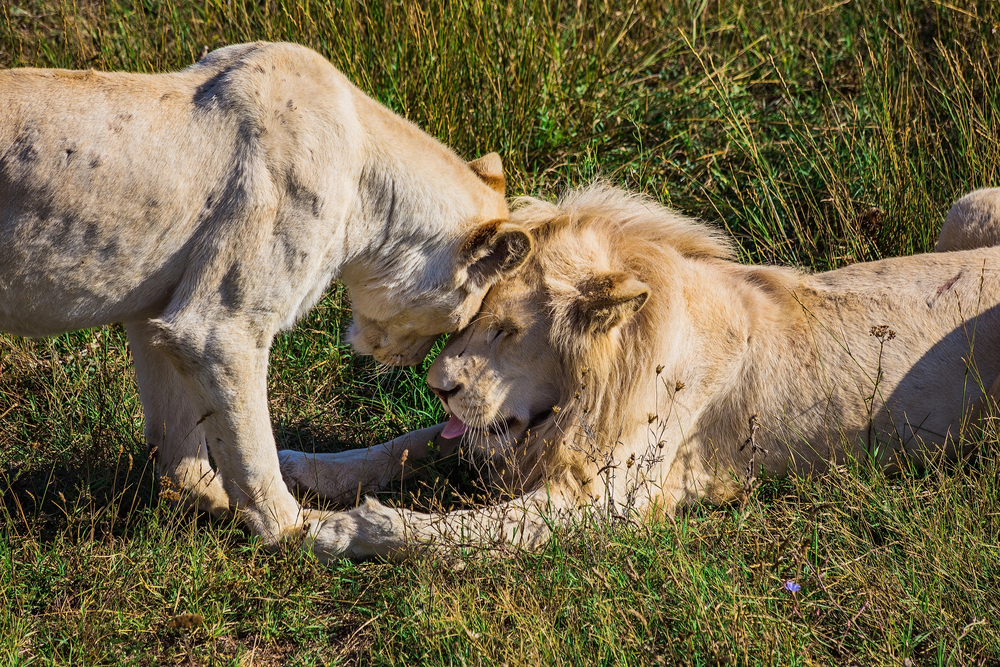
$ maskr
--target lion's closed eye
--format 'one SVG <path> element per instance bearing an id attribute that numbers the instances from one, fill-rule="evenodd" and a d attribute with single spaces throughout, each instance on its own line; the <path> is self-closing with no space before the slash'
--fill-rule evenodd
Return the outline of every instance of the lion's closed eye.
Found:
<path id="1" fill-rule="evenodd" d="M 516 336 L 520 331 L 519 327 L 511 320 L 502 320 L 496 324 L 487 331 L 487 344 L 493 345 L 509 337 Z"/>

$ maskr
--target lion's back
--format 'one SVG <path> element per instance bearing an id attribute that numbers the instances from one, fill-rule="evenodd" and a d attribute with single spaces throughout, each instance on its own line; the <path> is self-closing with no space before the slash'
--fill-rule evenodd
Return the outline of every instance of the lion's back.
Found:
<path id="1" fill-rule="evenodd" d="M 350 115 L 351 88 L 335 68 L 313 51 L 293 45 L 259 43 L 222 48 L 186 70 L 160 75 L 36 69 L 0 71 L 0 276 L 0 329 L 33 336 L 125 319 L 139 311 L 161 308 L 183 275 L 196 235 L 211 234 L 233 207 L 262 205 L 277 198 L 272 176 L 282 171 L 306 182 L 317 177 L 304 155 L 321 162 L 330 156 L 316 154 L 349 146 L 352 132 L 340 132 L 332 150 L 324 141 L 331 123 L 354 127 Z M 316 97 L 327 86 L 327 96 Z"/>

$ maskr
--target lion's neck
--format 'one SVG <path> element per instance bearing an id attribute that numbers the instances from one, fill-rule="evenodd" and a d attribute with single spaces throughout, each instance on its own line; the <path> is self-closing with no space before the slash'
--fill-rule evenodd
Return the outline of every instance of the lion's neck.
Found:
<path id="1" fill-rule="evenodd" d="M 748 266 L 720 260 L 693 260 L 688 262 L 682 283 L 683 315 L 690 344 L 705 350 L 696 365 L 706 377 L 706 390 L 711 393 L 728 388 L 729 384 L 739 379 L 745 381 L 754 378 L 765 369 L 757 368 L 762 358 L 770 358 L 786 344 L 786 338 L 802 318 L 801 310 L 795 299 L 794 290 L 800 275 L 793 270 L 778 267 Z M 679 360 L 681 365 L 690 365 L 692 359 Z"/>
<path id="2" fill-rule="evenodd" d="M 351 213 L 346 221 L 345 254 L 342 276 L 345 280 L 384 281 L 395 284 L 405 292 L 417 292 L 449 279 L 453 271 L 451 256 L 465 234 L 469 232 L 482 204 L 476 197 L 476 189 L 485 187 L 453 152 L 406 121 L 366 99 L 359 102 L 359 113 L 368 127 L 365 163 L 358 175 L 357 194 Z M 396 137 L 392 146 L 384 145 L 384 137 Z"/>
<path id="3" fill-rule="evenodd" d="M 797 371 L 783 368 L 802 357 L 792 351 L 804 343 L 804 314 L 793 293 L 801 275 L 796 271 L 779 267 L 745 266 L 730 262 L 712 261 L 690 269 L 684 282 L 685 342 L 680 347 L 686 352 L 675 356 L 676 375 L 690 393 L 686 402 L 699 410 L 691 416 L 696 423 L 695 436 L 723 448 L 723 459 L 749 433 L 747 423 L 751 415 L 771 409 L 766 397 L 774 394 L 774 383 Z"/>

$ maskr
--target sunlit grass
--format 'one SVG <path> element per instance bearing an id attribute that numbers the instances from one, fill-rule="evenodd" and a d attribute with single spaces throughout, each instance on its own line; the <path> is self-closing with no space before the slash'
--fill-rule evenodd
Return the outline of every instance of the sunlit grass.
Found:
<path id="1" fill-rule="evenodd" d="M 5 489 L 0 531 L 0 662 L 111 664 L 614 664 L 963 665 L 1000 663 L 1000 456 L 995 435 L 983 436 L 978 459 L 890 478 L 853 462 L 820 478 L 767 482 L 745 505 L 694 508 L 663 524 L 585 526 L 559 535 L 542 554 L 470 557 L 461 571 L 434 561 L 321 565 L 296 549 L 267 554 L 241 527 L 179 515 L 159 500 L 142 437 L 142 418 L 123 330 L 117 327 L 34 342 L 0 335 L 0 488 Z M 501 5 L 473 0 L 373 3 L 212 0 L 14 2 L 0 4 L 0 65 L 165 71 L 190 65 L 207 48 L 257 39 L 296 41 L 318 49 L 370 94 L 471 158 L 495 149 L 505 157 L 512 194 L 551 194 L 599 175 L 725 227 L 739 239 L 746 259 L 824 268 L 929 249 L 949 203 L 970 189 L 1000 182 L 1000 8 L 996 3 L 884 2 L 542 2 Z M 270 380 L 271 416 L 280 445 L 316 451 L 375 442 L 440 419 L 439 407 L 422 385 L 422 370 L 385 371 L 351 353 L 341 336 L 349 316 L 346 295 L 336 286 L 301 324 L 274 343 Z M 463 478 L 441 464 L 424 483 L 436 489 L 433 476 Z M 788 579 L 802 586 L 795 595 L 782 587 Z"/>

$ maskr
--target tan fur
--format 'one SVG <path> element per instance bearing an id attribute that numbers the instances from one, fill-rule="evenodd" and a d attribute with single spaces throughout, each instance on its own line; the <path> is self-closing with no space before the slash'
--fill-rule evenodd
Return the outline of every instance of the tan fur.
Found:
<path id="1" fill-rule="evenodd" d="M 955 202 L 950 209 L 943 224 L 935 249 L 938 252 L 963 250 L 1000 245 L 1000 227 L 997 223 L 1000 218 L 1000 188 L 986 188 L 971 192 Z"/>
<path id="2" fill-rule="evenodd" d="M 266 374 L 269 347 L 277 331 L 290 326 L 317 301 L 331 280 L 340 276 L 351 290 L 355 319 L 350 336 L 358 349 L 390 364 L 415 364 L 440 334 L 463 327 L 475 313 L 490 284 L 523 261 L 530 249 L 529 235 L 509 223 L 498 156 L 485 156 L 469 167 L 444 146 L 365 96 L 319 54 L 297 45 L 258 43 L 221 48 L 181 72 L 157 75 L 24 69 L 0 73 L 0 330 L 28 336 L 42 336 L 115 322 L 125 322 L 135 361 L 149 444 L 158 450 L 160 473 L 181 487 L 202 508 L 217 511 L 238 507 L 254 531 L 271 543 L 285 534 L 323 534 L 322 523 L 308 523 L 281 478 L 267 409 Z M 218 477 L 209 464 L 208 451 L 216 459 Z"/>
<path id="3" fill-rule="evenodd" d="M 1000 188 L 985 188 L 968 193 L 955 202 L 950 209 L 943 224 L 935 249 L 937 253 L 1000 245 Z M 987 394 L 994 399 L 1000 398 L 1000 378 L 997 378 Z"/>
<path id="4" fill-rule="evenodd" d="M 490 461 L 502 502 L 480 511 L 426 515 L 386 508 L 373 501 L 329 519 L 342 531 L 324 550 L 349 555 L 403 555 L 426 548 L 445 549 L 456 544 L 541 544 L 553 526 L 593 510 L 606 516 L 667 511 L 700 498 L 720 503 L 741 495 L 751 454 L 754 477 L 761 467 L 773 475 L 821 470 L 852 455 L 893 467 L 906 458 L 920 465 L 941 455 L 952 456 L 967 417 L 1000 374 L 1000 249 L 987 249 L 896 258 L 815 274 L 785 268 L 742 265 L 732 261 L 730 247 L 716 231 L 681 217 L 648 200 L 599 185 L 571 193 L 558 206 L 526 199 L 513 218 L 534 231 L 537 251 L 523 269 L 492 287 L 475 322 L 454 336 L 431 368 L 427 381 L 444 399 L 446 408 L 473 427 L 462 443 L 468 454 Z M 355 468 L 337 465 L 337 457 L 283 453 L 283 472 L 296 483 L 336 497 Z M 439 426 L 368 451 L 388 465 L 408 442 L 425 441 L 441 430 Z M 383 479 L 403 473 L 397 464 L 381 472 Z M 759 451 L 745 445 L 752 432 Z"/>

